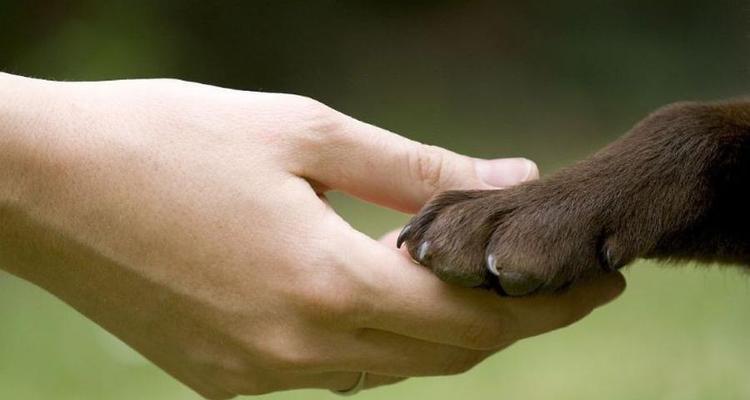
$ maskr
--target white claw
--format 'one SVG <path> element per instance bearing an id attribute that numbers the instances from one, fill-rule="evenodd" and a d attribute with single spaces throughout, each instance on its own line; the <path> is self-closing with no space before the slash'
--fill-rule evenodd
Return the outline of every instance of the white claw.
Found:
<path id="1" fill-rule="evenodd" d="M 497 269 L 496 260 L 494 255 L 492 254 L 491 254 L 487 256 L 487 268 L 493 275 L 498 276 L 499 276 L 499 272 Z"/>
<path id="2" fill-rule="evenodd" d="M 418 261 L 423 261 L 427 254 L 427 252 L 429 248 L 429 242 L 427 241 L 421 244 L 418 250 Z"/>

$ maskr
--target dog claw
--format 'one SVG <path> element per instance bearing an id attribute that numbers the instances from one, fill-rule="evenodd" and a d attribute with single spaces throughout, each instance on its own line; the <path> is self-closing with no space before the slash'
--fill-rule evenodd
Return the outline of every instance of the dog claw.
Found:
<path id="1" fill-rule="evenodd" d="M 491 254 L 487 256 L 486 263 L 487 270 L 494 275 L 499 277 L 499 273 L 497 267 L 496 259 L 494 255 L 492 254 Z"/>
<path id="2" fill-rule="evenodd" d="M 417 254 L 417 261 L 421 262 L 426 258 L 428 250 L 429 250 L 430 243 L 429 241 L 425 241 L 419 246 Z"/>
<path id="3" fill-rule="evenodd" d="M 407 224 L 402 230 L 399 234 L 396 244 L 397 248 L 401 248 L 402 244 L 408 239 L 408 236 L 411 230 L 411 225 Z"/>
<path id="4" fill-rule="evenodd" d="M 607 248 L 605 255 L 607 266 L 610 271 L 614 271 L 615 269 L 612 251 L 611 248 Z"/>
<path id="5" fill-rule="evenodd" d="M 613 272 L 618 270 L 624 266 L 624 265 L 619 258 L 617 258 L 611 248 L 608 247 L 604 252 L 602 259 L 603 265 L 604 270 L 608 272 Z"/>

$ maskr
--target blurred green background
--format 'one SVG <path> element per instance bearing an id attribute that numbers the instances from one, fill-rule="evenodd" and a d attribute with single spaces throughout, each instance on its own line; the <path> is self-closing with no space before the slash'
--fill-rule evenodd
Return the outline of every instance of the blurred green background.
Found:
<path id="1" fill-rule="evenodd" d="M 82 80 L 146 77 L 173 77 L 248 90 L 291 92 L 314 97 L 346 113 L 415 139 L 479 157 L 526 156 L 537 161 L 545 173 L 580 158 L 616 137 L 651 109 L 675 100 L 720 98 L 748 93 L 748 3 L 741 1 L 578 1 L 556 2 L 460 1 L 398 2 L 372 1 L 16 1 L 0 0 L 0 70 L 51 79 Z M 416 379 L 359 395 L 362 400 L 401 398 L 455 399 L 461 396 L 483 399 L 750 399 L 750 278 L 737 269 L 666 268 L 640 263 L 626 271 L 629 288 L 620 299 L 573 327 L 519 343 L 461 376 Z M 41 290 L 0 272 L 0 399 L 192 399 L 196 396 L 89 321 Z M 334 195 L 334 204 L 353 225 L 375 237 L 404 222 L 407 216 Z M 269 399 L 312 399 L 335 398 L 324 391 L 298 391 L 265 396 Z"/>

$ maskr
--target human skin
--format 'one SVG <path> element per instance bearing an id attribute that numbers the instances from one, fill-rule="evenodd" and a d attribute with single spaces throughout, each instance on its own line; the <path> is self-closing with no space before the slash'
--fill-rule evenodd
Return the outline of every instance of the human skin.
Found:
<path id="1" fill-rule="evenodd" d="M 356 382 L 361 371 L 368 372 L 366 388 L 397 382 L 407 377 L 454 374 L 468 370 L 485 358 L 519 340 L 568 325 L 617 296 L 625 287 L 620 274 L 577 286 L 563 294 L 521 299 L 500 298 L 495 293 L 446 285 L 395 248 L 393 232 L 379 242 L 353 229 L 326 203 L 324 192 L 337 189 L 365 200 L 408 213 L 414 213 L 435 194 L 446 189 L 495 188 L 537 177 L 536 167 L 523 159 L 480 161 L 414 142 L 341 114 L 316 101 L 300 96 L 239 91 L 174 80 L 140 80 L 97 82 L 52 82 L 0 73 L 0 267 L 47 290 L 113 334 L 204 397 L 220 399 L 299 388 L 347 389 Z"/>

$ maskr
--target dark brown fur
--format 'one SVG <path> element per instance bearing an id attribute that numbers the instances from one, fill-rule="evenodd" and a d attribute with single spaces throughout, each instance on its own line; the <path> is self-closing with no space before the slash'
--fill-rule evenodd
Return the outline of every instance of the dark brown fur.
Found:
<path id="1" fill-rule="evenodd" d="M 543 179 L 505 190 L 487 191 L 451 191 L 437 196 L 407 226 L 398 241 L 406 244 L 411 256 L 447 281 L 468 286 L 492 287 L 507 295 L 524 295 L 563 288 L 579 279 L 616 270 L 638 258 L 689 260 L 750 265 L 750 99 L 714 103 L 677 103 L 658 110 L 636 125 L 629 133 L 587 159 Z"/>

